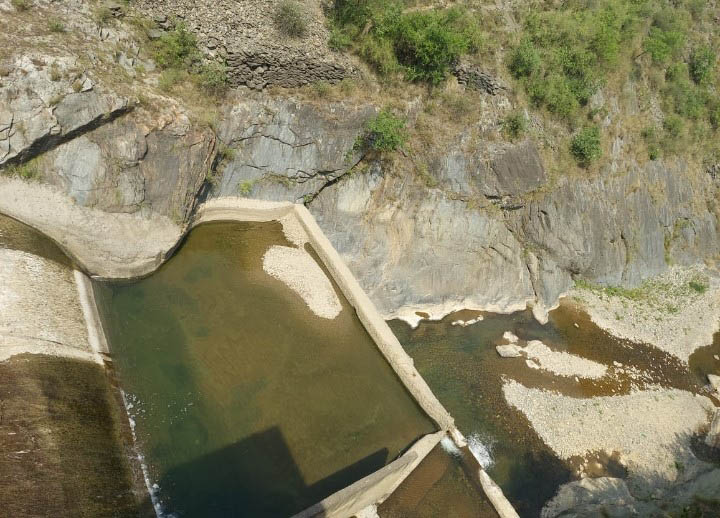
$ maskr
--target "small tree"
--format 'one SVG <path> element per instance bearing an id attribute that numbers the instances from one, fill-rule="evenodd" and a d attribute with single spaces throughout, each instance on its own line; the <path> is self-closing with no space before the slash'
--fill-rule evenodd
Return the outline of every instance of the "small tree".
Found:
<path id="1" fill-rule="evenodd" d="M 712 49 L 706 46 L 701 46 L 701 47 L 694 49 L 691 55 L 689 65 L 689 70 L 690 76 L 696 84 L 702 84 L 707 82 L 711 79 L 713 71 L 715 65 L 716 57 Z"/>
<path id="2" fill-rule="evenodd" d="M 580 165 L 585 167 L 600 158 L 602 153 L 601 144 L 601 137 L 599 128 L 596 126 L 590 126 L 583 129 L 574 136 L 571 142 L 570 151 Z"/>

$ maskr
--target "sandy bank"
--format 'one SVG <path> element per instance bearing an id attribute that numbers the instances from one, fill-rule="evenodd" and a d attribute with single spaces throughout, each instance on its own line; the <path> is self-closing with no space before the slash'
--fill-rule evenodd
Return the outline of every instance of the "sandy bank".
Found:
<path id="1" fill-rule="evenodd" d="M 524 413 L 545 443 L 561 458 L 567 460 L 574 456 L 582 456 L 592 451 L 619 452 L 631 471 L 644 476 L 672 480 L 677 476 L 676 460 L 690 456 L 690 436 L 708 423 L 713 404 L 708 398 L 677 389 L 656 388 L 619 396 L 579 399 L 540 389 L 528 388 L 513 380 L 504 382 L 503 393 L 508 403 Z"/>
<path id="2" fill-rule="evenodd" d="M 618 337 L 653 345 L 687 362 L 691 354 L 698 348 L 712 343 L 714 333 L 720 329 L 720 279 L 714 274 L 699 267 L 691 268 L 676 267 L 632 290 L 611 290 L 592 287 L 575 288 L 571 291 L 569 300 L 579 304 L 598 326 Z"/>
<path id="3" fill-rule="evenodd" d="M 303 249 L 275 245 L 269 248 L 263 258 L 263 268 L 265 272 L 284 283 L 299 295 L 311 310 L 318 316 L 322 318 L 333 319 L 339 315 L 342 307 L 333 287 L 326 275 L 308 252 Z"/>

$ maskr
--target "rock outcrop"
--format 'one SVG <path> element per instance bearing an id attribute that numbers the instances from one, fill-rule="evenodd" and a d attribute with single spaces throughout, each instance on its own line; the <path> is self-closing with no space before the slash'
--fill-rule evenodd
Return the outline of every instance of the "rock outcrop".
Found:
<path id="1" fill-rule="evenodd" d="M 317 105 L 280 100 L 276 101 L 241 101 L 229 108 L 227 117 L 219 124 L 219 137 L 224 149 L 225 158 L 218 166 L 218 181 L 212 190 L 212 196 L 244 196 L 276 201 L 302 202 L 311 200 L 325 187 L 338 179 L 357 163 L 361 156 L 353 150 L 354 143 L 363 130 L 364 122 L 377 111 L 369 105 L 356 107 L 340 104 Z"/>

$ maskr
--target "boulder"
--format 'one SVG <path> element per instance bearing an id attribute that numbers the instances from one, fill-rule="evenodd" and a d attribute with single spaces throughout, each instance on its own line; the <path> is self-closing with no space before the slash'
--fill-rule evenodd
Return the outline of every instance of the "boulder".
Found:
<path id="1" fill-rule="evenodd" d="M 522 348 L 520 346 L 513 344 L 509 344 L 507 345 L 500 345 L 496 346 L 496 350 L 500 356 L 505 358 L 512 357 L 520 357 Z"/>

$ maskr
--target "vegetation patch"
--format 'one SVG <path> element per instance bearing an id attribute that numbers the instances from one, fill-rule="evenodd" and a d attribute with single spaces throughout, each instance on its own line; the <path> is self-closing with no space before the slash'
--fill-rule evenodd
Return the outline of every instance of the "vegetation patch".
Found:
<path id="1" fill-rule="evenodd" d="M 381 75 L 385 76 L 402 71 L 409 81 L 421 81 L 437 84 L 443 81 L 450 73 L 452 65 L 464 54 L 477 51 L 481 45 L 481 30 L 474 14 L 463 8 L 408 10 L 404 2 L 388 2 L 381 0 L 336 0 L 332 14 L 334 26 L 329 44 L 336 49 L 350 48 L 366 60 Z"/>
<path id="2" fill-rule="evenodd" d="M 406 142 L 408 138 L 405 119 L 396 116 L 388 109 L 383 109 L 378 115 L 367 121 L 365 134 L 359 137 L 355 144 L 355 149 L 372 150 L 381 152 L 394 151 L 402 147 Z"/>
<path id="3" fill-rule="evenodd" d="M 534 103 L 561 117 L 571 119 L 603 83 L 603 77 L 617 65 L 626 43 L 634 35 L 641 16 L 639 4 L 617 0 L 600 0 L 589 7 L 571 1 L 566 8 L 528 13 L 522 37 L 508 58 L 508 67 L 513 76 L 520 81 Z"/>
<path id="4" fill-rule="evenodd" d="M 40 171 L 35 160 L 31 160 L 21 164 L 7 166 L 0 171 L 4 176 L 17 177 L 27 180 L 34 180 L 40 175 Z"/>
<path id="5" fill-rule="evenodd" d="M 571 140 L 570 151 L 580 165 L 587 166 L 598 159 L 602 154 L 600 131 L 597 126 L 589 126 L 578 132 Z"/>
<path id="6" fill-rule="evenodd" d="M 159 83 L 160 88 L 165 91 L 170 91 L 177 85 L 187 80 L 191 81 L 203 91 L 210 94 L 221 94 L 227 87 L 229 81 L 226 64 L 213 61 L 205 62 L 197 44 L 195 36 L 182 24 L 178 24 L 174 30 L 167 32 L 154 43 L 154 58 L 159 67 L 163 69 Z"/>

